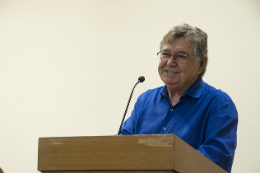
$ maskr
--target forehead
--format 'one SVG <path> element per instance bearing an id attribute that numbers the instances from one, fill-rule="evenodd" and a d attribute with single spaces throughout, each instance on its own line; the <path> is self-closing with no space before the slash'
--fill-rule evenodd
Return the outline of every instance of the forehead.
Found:
<path id="1" fill-rule="evenodd" d="M 179 39 L 175 39 L 170 42 L 165 43 L 162 48 L 163 51 L 175 52 L 176 51 L 184 51 L 190 54 L 192 54 L 194 50 L 194 47 L 190 40 L 185 38 L 177 38 Z"/>

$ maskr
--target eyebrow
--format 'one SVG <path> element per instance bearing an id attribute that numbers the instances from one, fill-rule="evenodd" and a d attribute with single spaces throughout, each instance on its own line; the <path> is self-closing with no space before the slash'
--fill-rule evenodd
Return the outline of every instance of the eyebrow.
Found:
<path id="1" fill-rule="evenodd" d="M 181 51 L 177 51 L 173 53 L 183 53 L 187 55 L 190 55 L 185 51 L 179 50 Z M 162 49 L 162 52 L 170 52 L 169 49 Z"/>
<path id="2" fill-rule="evenodd" d="M 184 51 L 178 51 L 178 53 L 184 53 L 184 54 L 188 55 L 188 53 Z"/>
<path id="3" fill-rule="evenodd" d="M 162 49 L 162 51 L 166 52 L 170 52 L 169 49 Z"/>

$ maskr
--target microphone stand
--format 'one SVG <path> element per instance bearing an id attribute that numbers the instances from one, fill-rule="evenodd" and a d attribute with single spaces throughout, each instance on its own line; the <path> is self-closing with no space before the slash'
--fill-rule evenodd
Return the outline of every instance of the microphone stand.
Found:
<path id="1" fill-rule="evenodd" d="M 121 124 L 118 131 L 118 135 L 119 135 L 124 121 L 126 115 L 129 105 L 130 102 L 133 94 L 133 92 L 136 86 L 139 82 L 141 82 L 139 79 L 138 81 L 134 86 L 131 93 L 130 97 L 128 101 L 126 109 L 124 114 L 123 117 Z"/>

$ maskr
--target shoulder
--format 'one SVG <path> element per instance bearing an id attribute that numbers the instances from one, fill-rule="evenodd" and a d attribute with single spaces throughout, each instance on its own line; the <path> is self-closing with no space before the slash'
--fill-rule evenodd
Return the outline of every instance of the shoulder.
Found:
<path id="1" fill-rule="evenodd" d="M 146 102 L 146 104 L 151 100 L 156 100 L 160 98 L 161 97 L 161 93 L 164 88 L 164 86 L 160 86 L 162 87 L 158 87 L 153 89 L 148 89 L 148 90 L 144 92 L 140 95 L 139 96 L 136 103 L 140 106 L 140 104 L 145 104 Z"/>
<path id="2" fill-rule="evenodd" d="M 153 102 L 161 97 L 161 92 L 163 89 L 163 85 L 162 87 L 154 88 L 155 89 L 150 89 L 144 92 L 140 95 L 139 96 L 135 104 L 134 109 L 134 110 L 138 112 L 148 106 L 152 106 L 152 102 Z"/>
<path id="3" fill-rule="evenodd" d="M 232 101 L 232 100 L 228 94 L 220 89 L 216 89 L 216 88 L 206 83 L 205 83 L 202 95 L 203 96 L 211 100 L 211 99 L 219 102 Z"/>
<path id="4" fill-rule="evenodd" d="M 162 91 L 164 88 L 164 86 L 161 86 L 153 89 L 149 89 L 140 95 L 139 98 L 145 98 L 149 97 L 150 98 L 160 96 Z"/>
<path id="5" fill-rule="evenodd" d="M 203 91 L 201 102 L 202 103 L 206 105 L 207 105 L 209 113 L 214 114 L 218 114 L 218 118 L 223 117 L 231 117 L 237 119 L 238 115 L 236 107 L 230 96 L 225 92 L 221 90 L 207 84 L 204 85 Z"/>

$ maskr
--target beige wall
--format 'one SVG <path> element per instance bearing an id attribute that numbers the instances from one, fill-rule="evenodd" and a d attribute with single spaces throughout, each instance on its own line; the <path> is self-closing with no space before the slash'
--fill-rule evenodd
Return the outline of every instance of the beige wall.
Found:
<path id="1" fill-rule="evenodd" d="M 209 34 L 209 60 L 208 69 L 204 79 L 208 83 L 228 93 L 236 104 L 239 114 L 238 142 L 233 169 L 233 173 L 255 173 L 260 172 L 259 162 L 260 158 L 259 136 L 260 128 L 259 124 L 260 118 L 259 104 L 260 92 L 259 73 L 260 55 L 259 51 L 260 43 L 260 0 L 238 0 L 234 1 L 218 0 L 213 1 L 199 0 L 195 1 L 191 0 L 183 1 L 169 0 L 54 0 L 0 0 L 0 165 L 6 173 L 15 173 L 20 172 L 37 173 L 37 143 L 39 137 L 64 136 L 85 136 L 108 135 L 116 134 L 131 90 L 138 77 L 143 74 L 147 80 L 137 87 L 127 116 L 129 116 L 134 103 L 138 95 L 148 89 L 162 85 L 157 72 L 158 61 L 156 55 L 159 49 L 159 43 L 163 35 L 173 26 L 184 23 L 199 27 Z"/>

